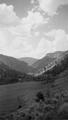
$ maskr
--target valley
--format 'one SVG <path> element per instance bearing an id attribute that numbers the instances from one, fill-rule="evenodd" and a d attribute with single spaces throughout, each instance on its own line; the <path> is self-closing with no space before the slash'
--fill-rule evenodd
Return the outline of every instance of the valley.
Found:
<path id="1" fill-rule="evenodd" d="M 22 108 L 24 106 L 25 107 L 23 102 L 25 101 L 26 106 L 28 107 L 28 105 L 30 105 L 33 99 L 38 91 L 43 90 L 43 85 L 41 85 L 41 82 L 26 82 L 22 83 L 18 83 L 14 84 L 4 85 L 0 86 L 0 115 L 3 111 L 4 115 L 5 113 L 9 113 L 13 111 L 16 111 L 20 103 L 22 106 L 23 104 Z"/>
<path id="2" fill-rule="evenodd" d="M 43 109 L 46 109 L 46 105 L 48 105 L 50 107 L 48 111 L 49 111 L 50 114 L 53 110 L 53 113 L 54 115 L 59 118 L 59 116 L 58 116 L 60 112 L 56 114 L 55 112 L 54 114 L 54 109 L 56 110 L 56 112 L 60 110 L 62 104 L 62 106 L 67 103 L 68 105 L 68 51 L 63 51 L 65 52 L 58 52 L 49 54 L 45 56 L 45 57 L 38 61 L 36 61 L 37 66 L 35 66 L 35 63 L 31 65 L 32 69 L 34 69 L 33 71 L 25 72 L 20 71 L 17 69 L 16 71 L 16 66 L 14 70 L 10 65 L 8 66 L 6 61 L 0 59 L 0 96 L 0 117 L 5 120 L 6 120 L 6 117 L 11 116 L 12 113 L 13 115 L 13 116 L 18 113 L 20 115 L 22 111 L 22 115 L 25 111 L 26 116 L 25 114 L 25 118 L 26 117 L 33 105 L 33 109 L 40 109 L 44 111 L 46 111 Z M 31 112 L 32 115 L 36 113 L 35 112 L 40 112 L 35 110 L 34 113 Z M 41 106 L 42 103 L 44 107 L 40 108 Z M 40 104 L 40 100 L 36 100 L 38 99 L 41 99 L 41 103 Z M 41 112 L 42 115 L 46 112 Z M 13 64 L 14 66 L 14 62 L 10 62 Z M 57 108 L 56 108 L 55 104 L 56 105 L 57 104 Z M 57 102 L 57 103 L 53 103 L 53 102 Z M 59 103 L 59 107 L 58 109 L 58 105 Z M 19 63 L 19 64 L 20 65 L 22 63 Z M 20 62 L 21 62 L 22 61 L 17 61 Z M 16 115 L 17 117 L 19 116 L 17 115 Z M 6 60 L 5 57 L 4 59 Z M 15 64 L 17 64 L 16 62 Z M 44 95 L 44 99 L 43 97 Z M 39 98 L 37 98 L 38 96 Z M 55 107 L 53 108 L 51 107 Z M 8 120 L 10 120 L 9 118 Z M 13 58 L 12 59 L 13 61 Z M 22 68 L 23 70 L 23 67 Z M 40 95 L 37 95 L 38 94 Z M 48 107 L 47 108 L 48 110 Z M 61 111 L 62 113 L 62 110 Z M 46 113 L 47 115 L 47 112 Z"/>

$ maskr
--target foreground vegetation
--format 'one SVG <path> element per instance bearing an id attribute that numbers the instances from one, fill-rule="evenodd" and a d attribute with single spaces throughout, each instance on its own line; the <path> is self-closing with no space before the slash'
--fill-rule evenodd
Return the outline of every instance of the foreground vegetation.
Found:
<path id="1" fill-rule="evenodd" d="M 8 115 L 4 116 L 0 116 L 0 120 L 67 120 L 68 118 L 68 98 L 67 91 L 62 91 L 62 90 L 55 94 L 56 93 L 51 94 L 50 90 L 48 89 L 46 93 L 46 95 L 44 95 L 41 91 L 37 92 L 37 93 L 32 104 L 27 107 L 28 108 L 23 109 L 22 105 L 20 103 L 16 111 L 11 113 Z M 23 99 L 24 103 L 25 105 L 26 103 Z M 19 97 L 18 99 L 20 100 Z"/>
<path id="2" fill-rule="evenodd" d="M 68 56 L 66 56 L 66 57 L 54 65 L 53 68 L 50 69 L 50 68 L 46 71 L 40 76 L 37 76 L 37 77 L 24 74 L 22 74 L 16 71 L 12 70 L 11 70 L 5 66 L 2 65 L 0 71 L 1 76 L 0 77 L 1 84 L 14 83 L 16 84 L 10 85 L 6 85 L 0 86 L 0 110 L 2 113 L 1 107 L 4 111 L 5 108 L 5 111 L 9 111 L 11 112 L 4 114 L 4 113 L 0 115 L 0 120 L 68 120 Z M 63 88 L 65 89 L 60 89 Z M 13 111 L 10 110 L 15 110 Z"/>

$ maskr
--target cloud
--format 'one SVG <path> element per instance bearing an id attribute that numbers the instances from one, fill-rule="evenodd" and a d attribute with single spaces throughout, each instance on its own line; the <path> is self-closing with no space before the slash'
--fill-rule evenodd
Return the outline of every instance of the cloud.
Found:
<path id="1" fill-rule="evenodd" d="M 49 41 L 53 41 L 57 35 L 55 34 L 57 34 L 57 30 L 55 29 L 54 29 L 50 31 L 49 32 L 44 34 L 48 39 Z"/>
<path id="2" fill-rule="evenodd" d="M 39 31 L 38 28 L 39 26 L 48 23 L 48 19 L 43 16 L 39 11 L 29 11 L 27 16 L 23 18 L 22 19 L 17 16 L 12 5 L 9 6 L 5 4 L 0 4 L 0 53 L 15 57 L 28 57 L 26 56 L 38 58 L 43 57 L 46 53 L 51 52 L 58 50 L 67 50 L 68 48 L 68 34 L 66 34 L 64 30 L 58 29 L 59 30 L 54 29 L 45 34 L 45 36 L 42 36 L 40 29 Z"/>
<path id="3" fill-rule="evenodd" d="M 57 30 L 56 32 L 55 39 L 53 44 L 54 44 L 56 50 L 60 51 L 63 50 L 61 51 L 68 50 L 68 34 L 66 34 L 64 30 Z"/>
<path id="4" fill-rule="evenodd" d="M 25 34 L 23 31 L 24 35 L 22 35 L 22 31 L 18 32 L 20 31 L 16 31 L 15 30 L 14 28 L 14 32 L 12 28 L 8 29 L 7 28 L 5 29 L 0 28 L 0 53 L 15 57 L 28 57 L 26 56 L 31 57 L 40 58 L 44 56 L 45 54 L 46 56 L 46 53 L 57 51 L 66 50 L 68 50 L 68 34 L 65 33 L 65 31 L 60 29 L 56 30 L 55 29 L 45 34 L 48 35 L 49 39 L 51 37 L 54 39 L 52 40 L 49 41 L 46 36 L 39 39 L 39 40 L 35 48 L 34 48 L 32 43 L 33 41 L 31 34 L 28 36 L 26 36 L 26 32 Z M 15 29 L 17 30 L 17 28 Z"/>
<path id="5" fill-rule="evenodd" d="M 44 57 L 44 55 L 46 55 L 48 53 L 58 51 L 63 51 L 68 50 L 68 34 L 66 34 L 64 30 L 60 29 L 56 30 L 55 28 L 54 30 L 52 30 L 45 34 L 50 38 L 48 39 L 47 40 L 47 37 L 46 36 L 41 39 L 40 40 L 40 41 L 37 46 L 37 47 L 34 51 L 34 53 L 32 52 L 34 55 L 34 57 L 39 58 Z M 49 39 L 53 39 L 51 40 L 49 40 Z"/>
<path id="6" fill-rule="evenodd" d="M 68 50 L 68 36 L 67 32 L 66 34 L 64 30 L 60 29 L 56 30 L 55 28 L 54 30 L 52 30 L 46 34 L 48 37 L 52 39 L 52 43 L 55 51 L 61 51 Z"/>
<path id="7" fill-rule="evenodd" d="M 40 39 L 40 41 L 38 45 L 35 53 L 36 55 L 36 57 L 40 58 L 47 54 L 47 53 L 55 51 L 53 49 L 52 42 L 51 41 L 47 41 L 49 40 L 43 37 L 44 38 Z"/>
<path id="8" fill-rule="evenodd" d="M 8 52 L 9 50 L 8 51 L 9 46 L 9 42 L 10 42 L 8 38 L 7 40 L 8 36 L 7 35 L 7 31 L 5 31 L 5 30 L 0 28 L 0 53 L 2 53 L 3 54 Z M 8 34 L 9 34 L 9 33 L 8 32 Z"/>
<path id="9" fill-rule="evenodd" d="M 51 52 L 52 50 L 52 45 L 51 41 L 48 41 L 48 40 L 44 38 L 40 39 L 39 40 L 35 48 L 34 48 L 32 44 L 33 40 L 32 38 L 31 40 L 31 35 L 30 37 L 31 33 L 28 37 L 27 35 L 26 37 L 26 33 L 23 32 L 25 35 L 23 35 L 22 35 L 21 31 L 19 32 L 15 31 L 15 28 L 13 32 L 13 28 L 6 28 L 4 29 L 0 28 L 0 44 L 1 42 L 0 47 L 0 53 L 15 57 L 28 57 L 26 56 L 32 57 L 39 58 L 43 56 L 44 56 L 44 54 L 48 53 L 46 52 Z M 18 29 L 17 27 L 16 30 Z"/>
<path id="10" fill-rule="evenodd" d="M 19 48 L 19 53 L 21 57 L 22 55 L 26 57 L 28 56 L 38 58 L 44 57 L 43 56 L 50 52 L 61 51 L 68 50 L 68 34 L 65 33 L 65 31 L 60 29 L 56 30 L 55 29 L 53 30 L 49 32 L 48 32 L 47 36 L 48 34 L 49 38 L 51 37 L 54 39 L 49 41 L 46 37 L 42 37 L 42 39 L 40 38 L 38 43 L 36 47 L 37 48 L 33 48 L 32 44 L 29 44 L 29 40 L 27 43 L 27 40 L 23 42 L 21 39 L 21 44 L 19 41 L 18 46 L 19 44 L 22 46 L 19 46 L 20 50 Z M 15 43 L 17 43 L 16 41 Z"/>
<path id="11" fill-rule="evenodd" d="M 29 39 L 30 41 L 29 37 L 27 40 L 25 37 L 20 37 L 22 36 L 18 34 L 18 35 L 11 32 L 10 29 L 4 28 L 0 28 L 0 53 L 3 54 L 15 57 L 22 57 L 28 55 L 26 56 L 31 55 L 28 53 L 32 52 L 30 51 L 34 49 L 33 48 L 31 44 L 29 44 Z"/>
<path id="12" fill-rule="evenodd" d="M 19 20 L 19 19 L 15 12 L 14 11 L 14 7 L 11 5 L 7 6 L 6 4 L 0 4 L 0 26 L 3 26 L 8 25 L 6 26 L 10 25 L 14 25 L 18 24 Z"/>
<path id="13" fill-rule="evenodd" d="M 38 31 L 33 34 L 38 37 L 40 34 Z"/>
<path id="14" fill-rule="evenodd" d="M 34 0 L 31 0 L 31 4 L 34 4 Z"/>
<path id="15" fill-rule="evenodd" d="M 50 16 L 54 15 L 54 13 L 55 15 L 58 9 L 61 5 L 67 5 L 68 4 L 68 0 L 37 0 L 39 4 L 39 7 L 46 13 Z"/>
<path id="16" fill-rule="evenodd" d="M 30 11 L 28 12 L 28 16 L 22 19 L 22 24 L 24 24 L 27 29 L 31 30 L 36 28 L 40 25 L 43 24 L 48 23 L 48 19 L 44 19 L 43 14 L 42 16 L 40 12 L 36 12 Z"/>
<path id="17" fill-rule="evenodd" d="M 22 18 L 22 19 L 17 16 L 14 10 L 14 7 L 12 5 L 0 4 L 0 53 L 16 57 L 26 56 L 30 56 L 32 54 L 31 51 L 34 51 L 34 47 L 33 43 L 35 43 L 37 35 L 38 36 L 39 36 L 39 32 L 40 31 L 36 32 L 35 31 L 39 25 L 46 23 L 47 23 L 47 19 L 46 21 L 43 16 L 42 16 L 40 12 L 37 12 L 29 11 L 27 16 L 24 18 Z M 31 33 L 35 32 L 34 33 L 34 34 Z"/>

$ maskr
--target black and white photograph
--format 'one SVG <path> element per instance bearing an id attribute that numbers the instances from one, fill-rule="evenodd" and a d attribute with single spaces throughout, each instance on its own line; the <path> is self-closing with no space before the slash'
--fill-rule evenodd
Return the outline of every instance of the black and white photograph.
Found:
<path id="1" fill-rule="evenodd" d="M 68 0 L 0 0 L 0 120 L 68 120 Z"/>

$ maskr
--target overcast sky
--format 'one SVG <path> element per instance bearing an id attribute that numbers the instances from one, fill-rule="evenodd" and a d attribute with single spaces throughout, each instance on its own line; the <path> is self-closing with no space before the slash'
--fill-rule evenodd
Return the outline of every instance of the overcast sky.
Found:
<path id="1" fill-rule="evenodd" d="M 44 56 L 48 53 L 50 52 L 68 50 L 68 0 L 0 0 L 0 54 L 2 54 L 15 57 L 17 58 L 24 57 L 29 57 L 40 58 Z"/>

